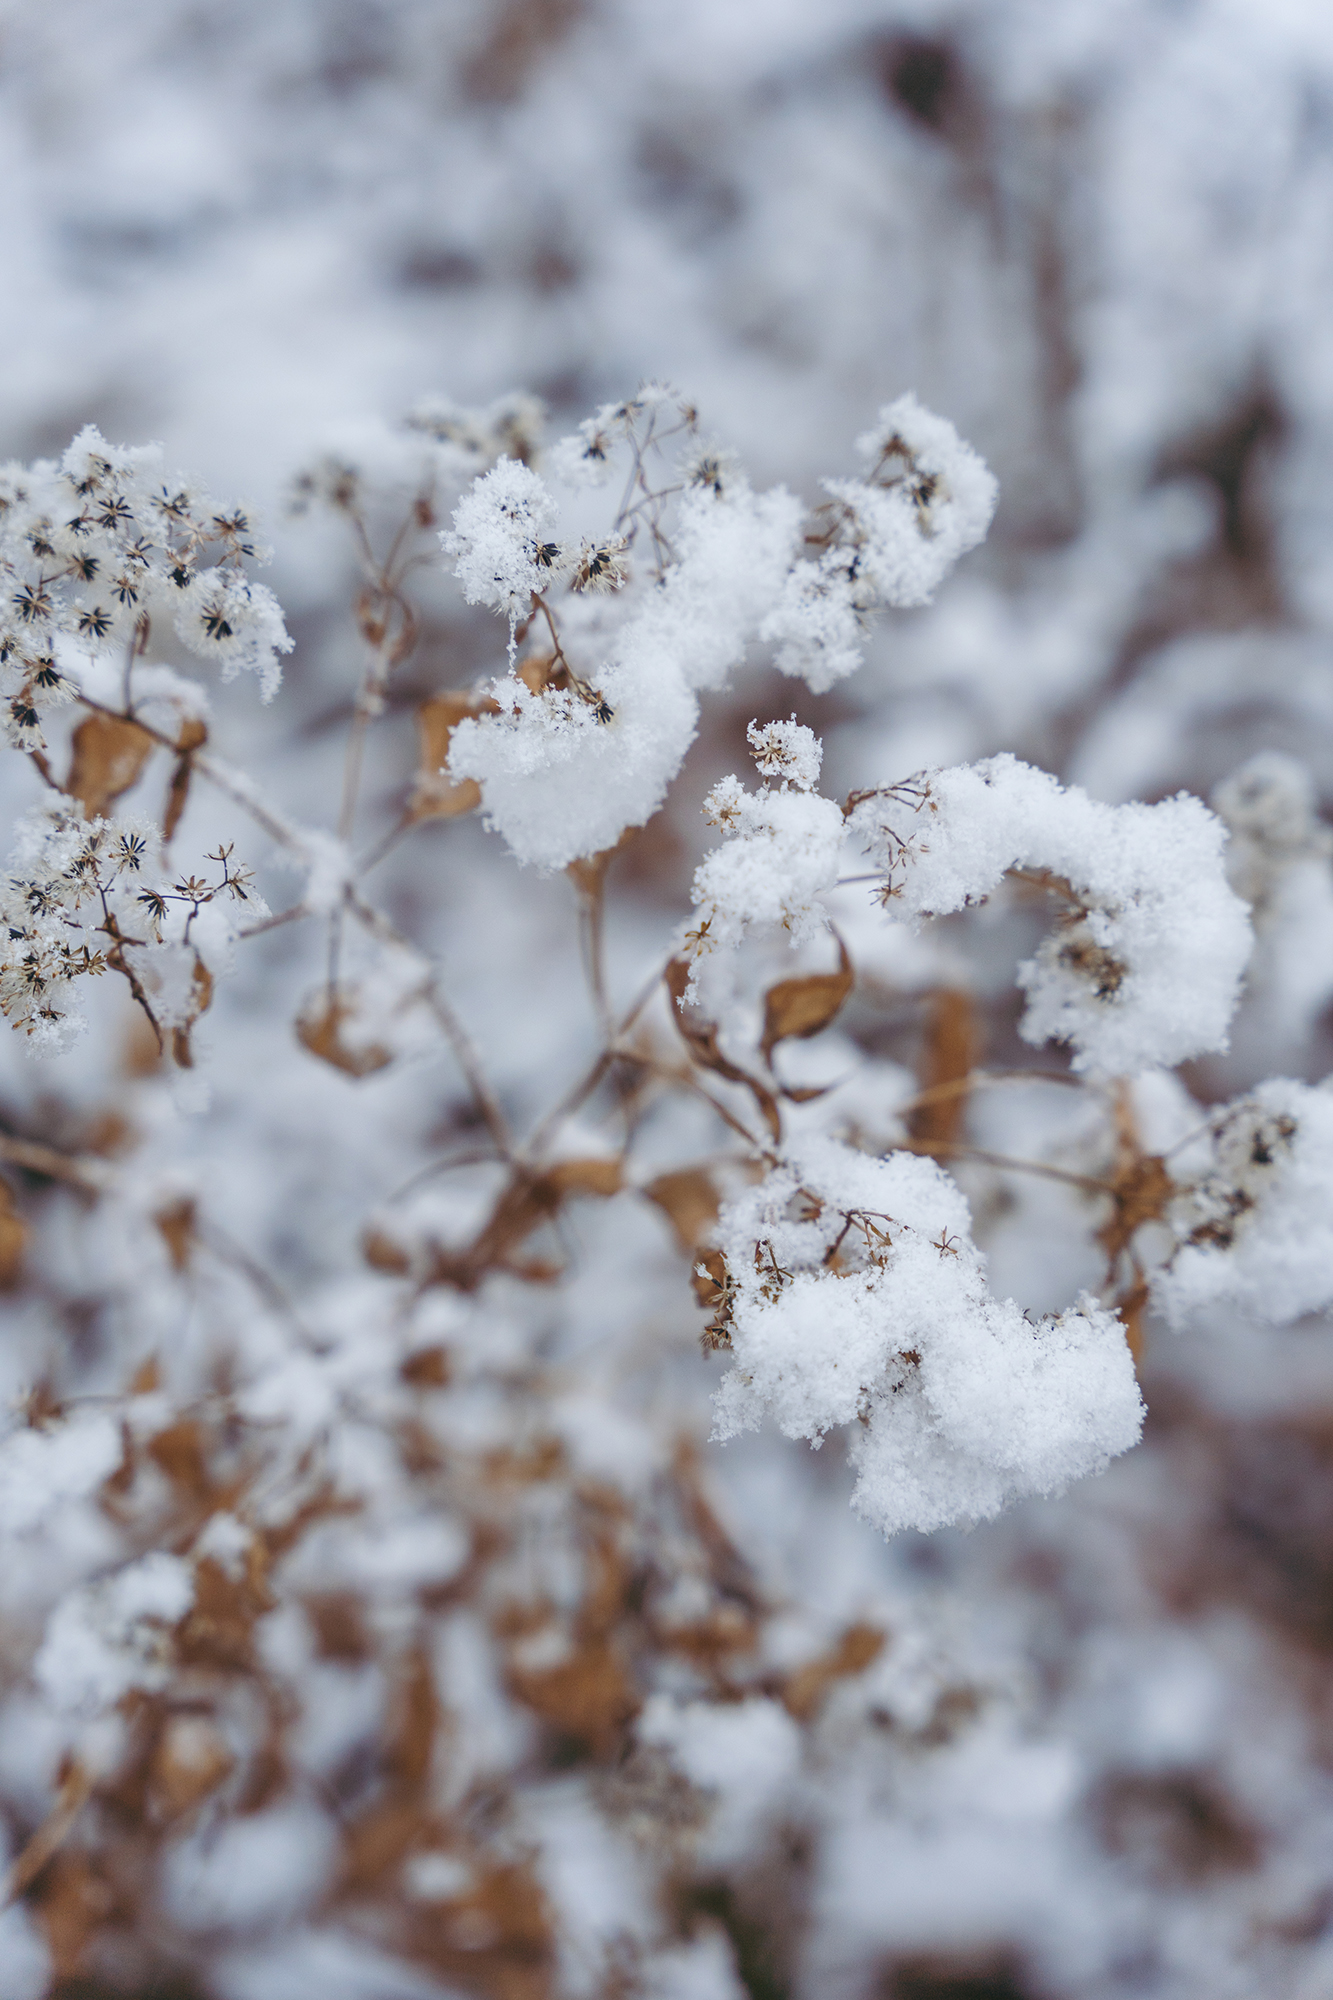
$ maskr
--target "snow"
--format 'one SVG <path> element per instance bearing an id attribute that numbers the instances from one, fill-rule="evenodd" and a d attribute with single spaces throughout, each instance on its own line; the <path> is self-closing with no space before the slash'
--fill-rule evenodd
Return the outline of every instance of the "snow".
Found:
<path id="1" fill-rule="evenodd" d="M 1015 1304 L 988 1295 L 965 1199 L 934 1162 L 899 1152 L 877 1161 L 831 1140 L 811 1139 L 752 1192 L 725 1206 L 717 1230 L 734 1290 L 729 1325 L 733 1365 L 716 1396 L 716 1435 L 724 1440 L 772 1415 L 786 1435 L 820 1444 L 830 1427 L 855 1425 L 849 1448 L 859 1476 L 852 1504 L 884 1533 L 987 1518 L 1026 1493 L 1052 1493 L 1104 1466 L 1138 1440 L 1143 1410 L 1121 1323 L 1086 1296 L 1065 1312 L 1033 1325 Z"/>
<path id="2" fill-rule="evenodd" d="M 1073 1046 L 1075 1068 L 1124 1074 L 1223 1048 L 1251 944 L 1245 909 L 1227 882 L 1222 859 L 1224 828 L 1197 799 L 1184 794 L 1153 805 L 1107 806 L 1004 754 L 972 766 L 927 773 L 857 804 L 849 823 L 885 876 L 895 911 L 907 916 L 943 915 L 989 896 L 1009 869 L 1032 871 L 1067 902 L 1062 922 L 1018 975 L 1029 1000 L 1020 1031 L 1034 1045 L 1053 1038 Z"/>

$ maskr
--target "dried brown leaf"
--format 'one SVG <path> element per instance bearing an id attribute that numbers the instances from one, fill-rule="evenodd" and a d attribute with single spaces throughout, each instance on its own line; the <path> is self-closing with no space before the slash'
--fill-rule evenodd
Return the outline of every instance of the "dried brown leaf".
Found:
<path id="1" fill-rule="evenodd" d="M 845 946 L 839 938 L 840 965 L 837 972 L 802 976 L 781 981 L 769 988 L 765 998 L 765 1022 L 761 1048 L 765 1061 L 770 1061 L 774 1047 L 783 1039 L 812 1037 L 830 1024 L 845 1002 L 854 985 L 854 972 Z"/>
<path id="2" fill-rule="evenodd" d="M 804 1722 L 813 1718 L 834 1681 L 860 1673 L 876 1659 L 884 1648 L 886 1634 L 878 1628 L 859 1622 L 848 1628 L 832 1651 L 798 1669 L 788 1677 L 782 1692 L 784 1705 L 796 1720 Z"/>
<path id="3" fill-rule="evenodd" d="M 644 1186 L 642 1193 L 662 1210 L 670 1223 L 679 1248 L 687 1256 L 693 1256 L 711 1230 L 716 1220 L 720 1203 L 719 1194 L 708 1167 L 696 1166 L 663 1174 Z"/>
<path id="4" fill-rule="evenodd" d="M 49 1949 L 55 1978 L 62 1981 L 74 1978 L 81 1970 L 89 1943 L 113 1912 L 114 1892 L 94 1857 L 78 1850 L 56 1853 L 43 1872 L 35 1899 L 36 1912 Z"/>
<path id="5" fill-rule="evenodd" d="M 919 1099 L 909 1118 L 909 1134 L 922 1150 L 953 1147 L 961 1137 L 966 1111 L 967 1083 L 976 1062 L 978 1043 L 974 1004 L 968 992 L 950 988 L 937 988 L 930 996 L 922 1046 L 918 1062 Z"/>
<path id="6" fill-rule="evenodd" d="M 697 1064 L 729 1080 L 742 1084 L 751 1091 L 775 1142 L 781 1138 L 781 1115 L 775 1095 L 763 1081 L 754 1077 L 727 1058 L 719 1048 L 717 1024 L 704 1019 L 695 1008 L 686 1005 L 684 997 L 693 970 L 688 959 L 676 957 L 669 961 L 664 977 L 673 1004 L 671 1010 L 678 1030 Z"/>
<path id="7" fill-rule="evenodd" d="M 167 1248 L 173 1269 L 180 1274 L 189 1267 L 196 1238 L 197 1207 L 192 1197 L 184 1196 L 155 1212 L 153 1221 Z"/>
<path id="8" fill-rule="evenodd" d="M 182 1068 L 193 1068 L 193 1053 L 191 1043 L 191 1029 L 195 1023 L 210 1006 L 214 991 L 213 975 L 200 957 L 196 953 L 186 1022 L 172 1029 L 172 1050 L 175 1063 Z"/>
<path id="9" fill-rule="evenodd" d="M 447 1348 L 437 1344 L 418 1349 L 401 1362 L 399 1373 L 403 1380 L 413 1386 L 423 1388 L 442 1388 L 448 1386 L 451 1374 L 450 1360 Z"/>
<path id="10" fill-rule="evenodd" d="M 147 1455 L 182 1493 L 197 1501 L 205 1500 L 213 1489 L 208 1473 L 203 1433 L 196 1419 L 185 1417 L 155 1435 L 146 1446 Z"/>
<path id="11" fill-rule="evenodd" d="M 315 1634 L 316 1647 L 320 1657 L 350 1663 L 362 1663 L 373 1655 L 373 1645 L 362 1602 L 354 1593 L 345 1591 L 316 1594 L 304 1599 L 304 1607 Z"/>
<path id="12" fill-rule="evenodd" d="M 440 1711 L 427 1651 L 420 1646 L 412 1648 L 405 1658 L 391 1696 L 382 1755 L 386 1770 L 403 1794 L 418 1794 L 428 1778 Z"/>
<path id="13" fill-rule="evenodd" d="M 562 1159 L 549 1168 L 542 1177 L 545 1184 L 560 1198 L 578 1194 L 608 1198 L 619 1192 L 623 1184 L 623 1167 L 619 1158 L 596 1157 Z"/>
<path id="14" fill-rule="evenodd" d="M 212 1557 L 202 1557 L 195 1565 L 194 1601 L 180 1628 L 177 1639 L 177 1652 L 183 1664 L 206 1666 L 231 1671 L 248 1671 L 253 1664 L 254 1628 L 257 1618 L 275 1603 L 266 1585 L 263 1546 L 254 1544 L 245 1571 L 237 1578 Z"/>
<path id="15" fill-rule="evenodd" d="M 6 1181 L 0 1180 L 0 1290 L 13 1290 L 22 1282 L 24 1259 L 31 1232 L 30 1225 L 15 1207 L 13 1192 Z"/>
<path id="16" fill-rule="evenodd" d="M 642 1704 L 624 1661 L 610 1639 L 598 1636 L 588 1639 L 557 1665 L 531 1671 L 511 1666 L 509 1681 L 515 1697 L 560 1733 L 590 1747 L 598 1755 L 611 1751 L 625 1725 Z"/>
<path id="17" fill-rule="evenodd" d="M 353 1077 L 361 1078 L 386 1066 L 392 1061 L 392 1052 L 377 1042 L 354 1047 L 348 1045 L 341 1033 L 343 1023 L 354 1016 L 354 1008 L 322 988 L 317 997 L 297 1019 L 296 1028 L 298 1039 L 310 1053 Z"/>
<path id="18" fill-rule="evenodd" d="M 528 1865 L 508 1863 L 486 1868 L 464 1895 L 413 1908 L 407 1938 L 408 1954 L 444 1975 L 450 1987 L 485 2000 L 552 2000 L 554 1944 L 551 1921 L 544 1896 Z"/>
<path id="19" fill-rule="evenodd" d="M 205 724 L 196 717 L 183 722 L 177 745 L 177 756 L 168 790 L 163 819 L 163 837 L 166 844 L 171 841 L 187 804 L 193 768 L 193 753 L 207 741 L 208 732 Z"/>
<path id="20" fill-rule="evenodd" d="M 429 698 L 418 711 L 417 720 L 420 741 L 419 765 L 409 812 L 410 820 L 457 816 L 474 810 L 481 802 L 481 790 L 474 779 L 452 780 L 446 769 L 453 729 L 464 719 L 500 712 L 493 698 L 455 689 Z"/>
<path id="21" fill-rule="evenodd" d="M 73 731 L 71 764 L 63 790 L 83 804 L 86 819 L 92 819 L 105 815 L 112 803 L 135 784 L 153 748 L 153 738 L 139 724 L 124 718 L 93 712 Z"/>
<path id="22" fill-rule="evenodd" d="M 209 1717 L 191 1714 L 168 1715 L 153 1753 L 149 1773 L 150 1798 L 155 1815 L 160 1820 L 175 1820 L 194 1809 L 224 1782 L 235 1767 L 235 1758 L 221 1731 Z"/>
<path id="23" fill-rule="evenodd" d="M 372 1268 L 388 1275 L 407 1275 L 412 1267 L 412 1258 L 407 1248 L 398 1242 L 382 1228 L 371 1226 L 362 1235 L 362 1253 L 365 1260 Z"/>

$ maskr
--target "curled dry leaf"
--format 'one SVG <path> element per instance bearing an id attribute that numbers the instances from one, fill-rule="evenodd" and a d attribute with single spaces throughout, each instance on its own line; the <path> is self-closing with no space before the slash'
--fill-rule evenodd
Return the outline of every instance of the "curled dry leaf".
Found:
<path id="1" fill-rule="evenodd" d="M 197 953 L 192 978 L 188 1015 L 184 1023 L 172 1030 L 172 1051 L 177 1066 L 187 1069 L 193 1067 L 193 1054 L 191 1042 L 191 1031 L 194 1025 L 211 1004 L 214 990 L 213 975 Z"/>
<path id="2" fill-rule="evenodd" d="M 788 1678 L 782 1692 L 782 1700 L 789 1713 L 800 1722 L 810 1721 L 821 1705 L 832 1683 L 864 1671 L 883 1652 L 886 1636 L 879 1628 L 859 1622 L 846 1629 L 835 1648 L 793 1672 Z"/>
<path id="3" fill-rule="evenodd" d="M 531 1282 L 546 1283 L 561 1275 L 560 1267 L 542 1260 L 516 1261 L 516 1253 L 538 1226 L 551 1220 L 566 1199 L 577 1194 L 609 1199 L 623 1186 L 623 1166 L 619 1158 L 595 1157 L 564 1159 L 536 1173 L 528 1169 L 516 1174 L 502 1191 L 487 1221 L 471 1245 L 461 1250 L 436 1250 L 429 1281 L 447 1284 L 465 1291 L 474 1290 L 488 1271 L 504 1269 Z"/>
<path id="4" fill-rule="evenodd" d="M 909 1121 L 909 1134 L 922 1150 L 952 1148 L 961 1135 L 965 1115 L 969 1079 L 976 1060 L 978 1041 L 973 1000 L 967 992 L 950 988 L 937 988 L 930 996 L 923 1042 L 918 1064 L 920 1095 Z"/>
<path id="5" fill-rule="evenodd" d="M 105 815 L 112 803 L 135 784 L 153 748 L 153 738 L 137 722 L 119 717 L 93 712 L 73 731 L 71 763 L 64 790 L 80 801 L 89 820 Z"/>
<path id="6" fill-rule="evenodd" d="M 173 1269 L 179 1274 L 189 1267 L 196 1235 L 196 1204 L 192 1197 L 184 1196 L 158 1210 L 152 1218 L 167 1248 Z"/>
<path id="7" fill-rule="evenodd" d="M 205 1715 L 178 1714 L 167 1716 L 151 1759 L 149 1778 L 150 1797 L 155 1817 L 160 1821 L 173 1821 L 190 1812 L 222 1784 L 235 1767 L 235 1757 L 215 1722 Z"/>
<path id="8" fill-rule="evenodd" d="M 197 718 L 188 718 L 183 722 L 177 744 L 177 758 L 174 766 L 163 817 L 163 840 L 169 843 L 175 832 L 187 804 L 193 767 L 193 755 L 207 740 L 208 731 L 205 724 Z"/>
<path id="9" fill-rule="evenodd" d="M 791 1038 L 810 1038 L 829 1025 L 843 1006 L 854 985 L 854 972 L 845 946 L 839 938 L 840 969 L 832 973 L 808 975 L 779 981 L 768 989 L 765 999 L 765 1022 L 761 1050 L 766 1062 L 770 1062 L 773 1049 L 779 1041 Z"/>
<path id="10" fill-rule="evenodd" d="M 411 821 L 460 815 L 474 810 L 481 802 L 481 790 L 474 779 L 453 780 L 446 769 L 452 732 L 461 720 L 498 712 L 497 704 L 489 697 L 455 689 L 424 701 L 417 716 L 420 745 L 419 766 L 408 814 Z"/>
<path id="11" fill-rule="evenodd" d="M 24 1257 L 31 1232 L 29 1223 L 16 1211 L 13 1194 L 7 1182 L 0 1180 L 0 1290 L 12 1290 L 22 1282 Z"/>
<path id="12" fill-rule="evenodd" d="M 679 1247 L 686 1256 L 693 1256 L 702 1244 L 716 1221 L 720 1203 L 719 1194 L 707 1167 L 695 1166 L 662 1174 L 643 1187 L 642 1192 L 663 1211 L 669 1221 Z"/>
<path id="13" fill-rule="evenodd" d="M 354 1046 L 347 1042 L 342 1033 L 343 1024 L 355 1015 L 355 1006 L 324 988 L 296 1020 L 296 1031 L 299 1041 L 313 1055 L 354 1077 L 360 1078 L 388 1065 L 392 1059 L 391 1051 L 375 1042 Z"/>
<path id="14" fill-rule="evenodd" d="M 685 1006 L 684 997 L 693 969 L 687 958 L 675 957 L 669 961 L 664 977 L 673 1004 L 671 1010 L 678 1030 L 697 1063 L 730 1081 L 742 1084 L 751 1091 L 774 1140 L 781 1139 L 781 1115 L 775 1095 L 763 1081 L 750 1075 L 723 1054 L 719 1045 L 717 1024 L 705 1020 L 696 1009 Z"/>

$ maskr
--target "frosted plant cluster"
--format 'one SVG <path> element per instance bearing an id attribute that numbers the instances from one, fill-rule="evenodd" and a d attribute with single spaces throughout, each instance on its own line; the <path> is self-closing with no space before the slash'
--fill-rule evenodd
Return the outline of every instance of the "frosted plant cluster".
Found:
<path id="1" fill-rule="evenodd" d="M 823 692 L 861 665 L 860 635 L 877 609 L 925 605 L 955 562 L 984 538 L 995 504 L 996 484 L 988 468 L 945 420 L 926 410 L 909 393 L 884 408 L 876 425 L 857 441 L 857 452 L 870 468 L 864 479 L 827 478 L 823 483 L 830 498 L 804 542 L 824 545 L 816 559 L 803 558 L 791 567 L 778 602 L 763 621 L 762 636 L 777 645 L 776 662 L 782 671 L 805 679 L 814 691 Z"/>
<path id="2" fill-rule="evenodd" d="M 1327 205 L 1333 40 L 1318 6 L 834 2 L 820 10 L 292 0 L 229 8 L 9 9 L 0 92 L 11 249 L 0 408 L 24 501 L 5 549 L 4 977 L 0 1048 L 0 1800 L 5 2000 L 1102 2000 L 1313 2000 L 1330 1982 L 1327 1678 L 1333 1364 L 1324 1079 L 1333 1066 Z M 165 461 L 98 443 L 134 526 L 85 519 L 100 573 L 71 575 L 61 446 L 89 415 L 106 438 L 163 437 Z M 263 512 L 291 653 L 254 564 L 178 461 Z M 278 700 L 224 670 L 284 662 Z M 161 489 L 190 494 L 191 526 L 159 522 Z M 48 593 L 47 629 L 9 600 Z"/>
<path id="3" fill-rule="evenodd" d="M 460 504 L 443 542 L 467 597 L 528 623 L 537 612 L 551 676 L 534 689 L 516 672 L 493 690 L 500 714 L 462 724 L 451 749 L 450 772 L 481 784 L 486 813 L 520 859 L 554 868 L 607 848 L 657 810 L 698 728 L 697 691 L 721 689 L 755 642 L 780 640 L 777 663 L 819 691 L 857 664 L 860 654 L 843 649 L 836 674 L 810 604 L 828 602 L 828 620 L 862 623 L 883 607 L 922 602 L 956 560 L 983 537 L 994 502 L 994 481 L 949 424 L 905 398 L 883 410 L 878 430 L 859 447 L 873 463 L 866 481 L 828 482 L 833 498 L 808 516 L 784 488 L 756 495 L 734 458 L 700 444 L 695 410 L 656 384 L 623 404 L 609 406 L 552 451 L 552 471 L 576 486 L 616 479 L 624 496 L 601 541 L 560 539 L 557 497 L 531 468 L 503 459 Z M 557 632 L 552 600 L 573 597 L 573 616 Z M 612 594 L 616 613 L 585 609 L 587 598 Z M 817 565 L 799 554 L 811 541 L 827 544 Z"/>
<path id="4" fill-rule="evenodd" d="M 692 1443 L 623 1408 L 550 1329 L 587 1319 L 624 1337 L 623 1236 L 702 1344 L 687 1368 L 711 1373 L 714 1447 L 766 1430 L 846 1455 L 850 1513 L 884 1538 L 975 1524 L 1090 1479 L 1137 1444 L 1145 1414 L 1134 1361 L 1148 1303 L 1186 1328 L 1220 1304 L 1280 1327 L 1333 1301 L 1333 1099 L 1302 1082 L 1270 1081 L 1199 1119 L 1171 1066 L 1223 1049 L 1254 939 L 1291 869 L 1329 866 L 1308 793 L 1286 764 L 1248 766 L 1217 793 L 1238 841 L 1195 796 L 1111 806 L 1008 754 L 826 796 L 826 742 L 794 713 L 748 720 L 753 778 L 718 777 L 700 815 L 717 839 L 694 869 L 692 924 L 663 924 L 627 1012 L 606 962 L 607 871 L 665 801 L 707 709 L 751 657 L 794 668 L 791 605 L 817 584 L 856 614 L 918 602 L 985 530 L 994 482 L 948 424 L 901 398 L 862 443 L 866 481 L 835 481 L 812 514 L 781 486 L 760 495 L 679 393 L 651 384 L 544 451 L 530 398 L 344 433 L 295 480 L 293 511 L 345 521 L 359 556 L 360 678 L 333 800 L 287 806 L 211 751 L 203 694 L 161 657 L 162 626 L 137 613 L 114 678 L 98 649 L 61 640 L 69 749 L 19 740 L 42 795 L 15 823 L 0 996 L 18 1041 L 60 1061 L 110 975 L 124 994 L 153 1164 L 122 1168 L 123 1139 L 0 1138 L 3 1156 L 91 1207 L 85 1258 L 101 1265 L 123 1343 L 90 1406 L 30 1380 L 0 1441 L 0 1504 L 28 1634 L 26 1684 L 56 1763 L 56 1797 L 13 1863 L 21 1890 L 56 1896 L 49 1855 L 94 1836 L 125 1785 L 154 1800 L 138 1881 L 171 1934 L 249 1929 L 342 1895 L 405 1956 L 479 1992 L 538 1962 L 542 1993 L 601 1993 L 619 1955 L 647 1991 L 734 1990 L 731 1932 L 661 1936 L 646 1904 L 608 1942 L 576 1913 L 589 1851 L 644 1837 L 661 1868 L 747 1866 L 774 1815 L 810 1818 L 807 1729 L 843 1682 L 925 1730 L 944 1670 L 890 1665 L 887 1605 L 816 1639 L 747 1574 L 710 1500 Z M 404 1179 L 379 1141 L 329 1155 L 359 1269 L 289 1288 L 216 1211 L 215 1173 L 185 1137 L 211 1086 L 236 1102 L 211 1026 L 252 959 L 308 926 L 324 935 L 324 967 L 259 1063 L 292 1146 L 316 1075 L 408 1108 L 443 1050 L 465 1095 L 457 1136 Z M 596 1035 L 555 1093 L 496 1079 L 449 993 L 453 976 L 385 908 L 374 873 L 396 846 L 463 835 L 474 811 L 538 872 L 568 871 Z M 1009 971 L 1021 1032 L 1081 1109 L 1063 1151 L 1035 1134 L 1013 1154 L 967 1136 L 990 1087 L 1024 1085 L 1022 1068 L 975 1068 L 969 996 L 934 979 L 917 1077 L 837 1039 L 878 973 L 981 905 L 1025 934 L 1048 899 L 1054 925 Z M 364 772 L 421 634 L 420 575 L 506 625 L 504 672 L 416 697 L 417 770 L 401 774 L 397 815 L 364 846 Z M 1040 1309 L 1011 1296 L 973 1222 L 995 1173 L 1053 1184 L 1083 1261 Z M 543 1731 L 604 1771 L 597 1790 L 520 1784 Z M 297 896 L 274 914 L 220 826 L 236 819 Z M 127 495 L 138 454 L 83 440 L 94 484 Z M 32 1227 L 12 1199 L 0 1216 L 0 1261 L 19 1284 Z M 369 1790 L 352 1773 L 366 1730 L 390 1733 Z M 167 786 L 158 815 L 120 806 L 156 770 Z M 170 857 L 207 822 L 217 843 L 192 870 Z M 498 1784 L 520 1787 L 495 1829 L 477 1802 Z M 807 646 L 802 671 L 820 692 L 830 655 Z M 330 1785 L 346 1800 L 336 1837 L 318 1800 Z M 245 543 L 207 589 L 237 589 Z M 819 1070 L 821 1037 L 852 1077 Z"/>
<path id="5" fill-rule="evenodd" d="M 1165 1311 L 1176 1320 L 1231 1302 L 1262 1321 L 1282 1325 L 1333 1304 L 1333 1093 L 1286 1079 L 1274 1079 L 1214 1114 L 1209 1135 L 1209 1157 L 1203 1170 L 1183 1188 L 1172 1218 L 1182 1242 L 1156 1284 Z"/>
<path id="6" fill-rule="evenodd" d="M 263 559 L 244 508 L 216 508 L 203 491 L 164 474 L 158 448 L 113 449 L 93 426 L 86 426 L 59 460 L 0 468 L 0 572 L 5 594 L 0 614 L 0 664 L 5 668 L 8 739 L 25 748 L 41 748 L 43 713 L 67 699 L 80 657 L 141 651 L 154 618 L 167 622 L 193 656 L 215 662 L 226 679 L 245 669 L 257 673 L 265 700 L 272 698 L 280 682 L 280 659 L 291 647 L 274 594 L 246 573 L 246 559 Z"/>
<path id="7" fill-rule="evenodd" d="M 1224 1046 L 1250 947 L 1250 927 L 1244 905 L 1229 887 L 1221 864 L 1225 830 L 1198 800 L 1184 795 L 1152 806 L 1107 807 L 1006 755 L 967 768 L 932 773 L 854 802 L 850 823 L 885 873 L 885 895 L 908 916 L 942 915 L 986 898 L 1010 869 L 1032 875 L 1064 903 L 1059 923 L 1018 977 L 1029 998 L 1020 1032 L 1034 1044 L 1054 1037 L 1073 1046 L 1075 1067 L 1123 1074 L 1153 1063 L 1168 1065 Z"/>
<path id="8" fill-rule="evenodd" d="M 881 1161 L 825 1140 L 811 1145 L 722 1213 L 718 1234 L 730 1277 L 724 1314 L 734 1365 L 717 1396 L 718 1436 L 730 1437 L 770 1412 L 786 1435 L 821 1441 L 829 1428 L 854 1424 L 855 1509 L 884 1532 L 990 1517 L 1021 1494 L 1059 1491 L 1071 1480 L 1099 1470 L 1138 1438 L 1143 1409 L 1121 1323 L 1085 1296 L 1065 1312 L 1034 1323 L 1012 1302 L 990 1297 L 962 1193 L 934 1162 L 898 1152 Z"/>

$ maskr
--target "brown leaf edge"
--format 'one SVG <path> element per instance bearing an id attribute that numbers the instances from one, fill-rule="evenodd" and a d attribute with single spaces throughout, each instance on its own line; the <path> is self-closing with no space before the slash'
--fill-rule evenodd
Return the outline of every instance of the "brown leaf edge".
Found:
<path id="1" fill-rule="evenodd" d="M 838 1014 L 852 990 L 855 976 L 845 944 L 839 936 L 838 941 L 840 965 L 836 972 L 807 975 L 779 981 L 769 988 L 765 997 L 765 1020 L 761 1052 L 766 1063 L 770 1063 L 774 1047 L 782 1040 L 793 1038 L 810 1038 L 828 1026 Z"/>

